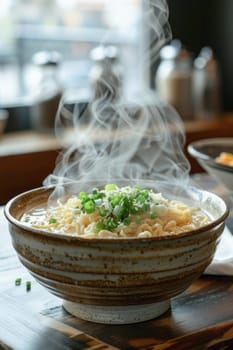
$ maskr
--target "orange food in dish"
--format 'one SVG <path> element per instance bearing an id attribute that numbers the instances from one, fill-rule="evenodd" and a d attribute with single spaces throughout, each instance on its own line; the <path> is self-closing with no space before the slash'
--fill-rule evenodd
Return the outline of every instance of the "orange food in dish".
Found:
<path id="1" fill-rule="evenodd" d="M 233 153 L 226 152 L 222 152 L 215 160 L 216 160 L 216 162 L 221 164 L 233 167 Z"/>

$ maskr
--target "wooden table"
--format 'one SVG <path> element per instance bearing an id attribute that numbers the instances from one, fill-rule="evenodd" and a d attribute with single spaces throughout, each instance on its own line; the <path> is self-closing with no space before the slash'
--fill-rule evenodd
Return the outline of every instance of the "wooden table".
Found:
<path id="1" fill-rule="evenodd" d="M 3 208 L 0 210 L 0 230 L 1 234 L 0 257 L 0 349 L 28 350 L 79 349 L 128 349 L 142 349 L 146 350 L 169 349 L 175 350 L 184 349 L 209 349 L 213 350 L 222 349 L 233 349 L 233 277 L 203 275 L 182 294 L 172 300 L 171 309 L 159 318 L 149 321 L 131 325 L 123 325 L 111 326 L 86 322 L 69 315 L 63 308 L 60 300 L 49 293 L 33 279 L 19 261 L 11 245 L 6 220 L 3 215 Z M 227 191 L 208 177 L 199 176 L 195 179 L 219 194 L 219 191 L 233 209 L 232 203 L 227 195 Z M 233 214 L 231 209 L 231 216 L 226 222 L 233 233 Z M 26 291 L 26 281 L 31 281 L 31 291 Z M 21 285 L 15 286 L 15 278 L 22 278 Z"/>

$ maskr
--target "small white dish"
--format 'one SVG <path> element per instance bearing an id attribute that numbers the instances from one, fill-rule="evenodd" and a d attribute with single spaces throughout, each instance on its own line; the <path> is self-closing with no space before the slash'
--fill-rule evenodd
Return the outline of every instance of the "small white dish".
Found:
<path id="1" fill-rule="evenodd" d="M 231 166 L 221 164 L 216 161 L 216 158 L 223 152 L 233 153 L 233 137 L 231 138 L 216 138 L 204 139 L 192 142 L 188 146 L 188 150 L 189 154 L 193 156 L 205 171 L 215 178 L 223 184 L 231 191 L 233 191 L 233 167 Z"/>

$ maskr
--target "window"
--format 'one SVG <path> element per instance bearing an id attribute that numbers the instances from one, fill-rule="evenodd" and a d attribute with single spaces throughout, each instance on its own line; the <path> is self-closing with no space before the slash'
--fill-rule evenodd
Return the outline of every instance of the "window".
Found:
<path id="1" fill-rule="evenodd" d="M 61 78 L 65 88 L 70 89 L 88 88 L 89 82 L 88 78 L 91 65 L 90 54 L 91 49 L 102 43 L 115 45 L 119 48 L 121 61 L 125 72 L 125 85 L 129 86 L 135 74 L 135 70 L 140 43 L 139 36 L 140 26 L 138 25 L 142 6 L 140 0 L 60 0 L 1 0 L 0 26 L 5 29 L 1 31 L 0 52 L 0 79 L 5 82 L 0 87 L 0 103 L 5 104 L 30 99 L 30 95 L 37 81 L 38 76 L 35 68 L 32 63 L 32 56 L 37 52 L 43 50 L 55 50 L 61 53 L 62 58 L 61 73 Z"/>

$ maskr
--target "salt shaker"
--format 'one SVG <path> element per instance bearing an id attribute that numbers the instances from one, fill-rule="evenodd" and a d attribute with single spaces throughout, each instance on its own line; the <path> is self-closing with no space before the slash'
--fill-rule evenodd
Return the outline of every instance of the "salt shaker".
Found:
<path id="1" fill-rule="evenodd" d="M 63 90 L 59 77 L 59 66 L 61 58 L 60 54 L 54 51 L 44 51 L 36 53 L 33 57 L 33 61 L 36 66 L 40 68 L 40 80 L 36 91 L 34 97 L 34 102 L 32 108 L 32 127 L 38 130 L 43 131 L 49 131 L 54 130 L 55 119 L 60 100 L 62 96 Z"/>
<path id="2" fill-rule="evenodd" d="M 100 46 L 95 48 L 91 52 L 91 57 L 94 63 L 92 70 L 91 68 L 90 77 L 91 87 L 93 100 L 102 99 L 107 99 L 112 101 L 116 100 L 120 97 L 121 91 L 121 71 L 119 61 L 118 49 L 114 46 Z"/>
<path id="3" fill-rule="evenodd" d="M 193 119 L 193 98 L 192 81 L 193 77 L 192 62 L 191 56 L 187 50 L 183 48 L 179 40 L 173 40 L 170 45 L 167 45 L 162 48 L 160 54 L 161 61 L 156 72 L 155 83 L 157 92 L 161 99 L 170 104 L 176 109 L 183 119 Z"/>
<path id="4" fill-rule="evenodd" d="M 220 112 L 221 107 L 220 96 L 220 82 L 219 65 L 217 61 L 214 56 L 213 51 L 210 47 L 203 47 L 194 62 L 194 78 L 193 83 L 195 116 L 199 119 L 210 119 L 216 117 Z"/>

